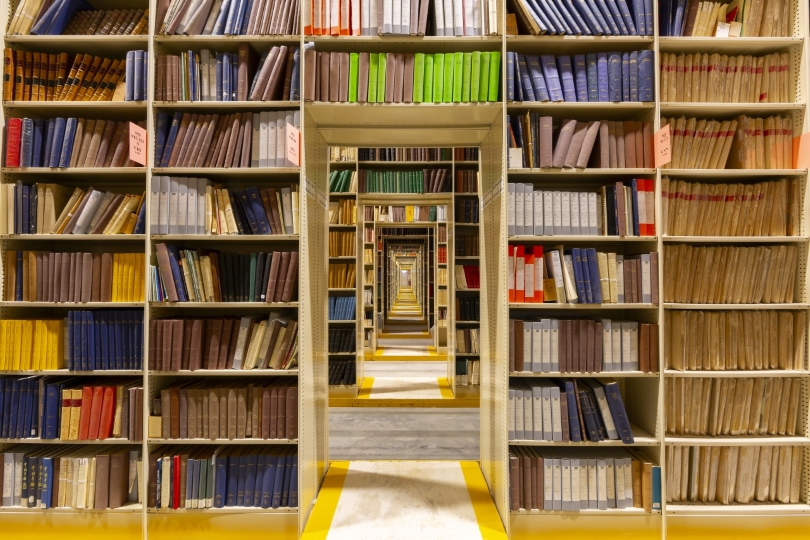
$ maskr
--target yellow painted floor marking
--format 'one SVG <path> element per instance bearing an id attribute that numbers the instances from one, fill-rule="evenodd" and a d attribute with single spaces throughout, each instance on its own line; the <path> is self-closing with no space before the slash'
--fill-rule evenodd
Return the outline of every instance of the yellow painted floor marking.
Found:
<path id="1" fill-rule="evenodd" d="M 330 465 L 313 508 L 302 536 L 302 540 L 326 540 L 342 492 L 350 461 L 332 461 Z"/>
<path id="2" fill-rule="evenodd" d="M 373 377 L 364 377 L 363 381 L 358 393 L 358 399 L 369 399 L 370 397 L 374 379 Z"/>
<path id="3" fill-rule="evenodd" d="M 449 381 L 445 378 L 437 378 L 438 385 L 443 399 L 454 399 L 454 395 L 452 389 L 450 388 Z"/>
<path id="4" fill-rule="evenodd" d="M 507 536 L 482 474 L 478 463 L 473 461 L 461 461 L 460 465 L 463 473 L 469 494 L 483 540 L 507 540 Z"/>

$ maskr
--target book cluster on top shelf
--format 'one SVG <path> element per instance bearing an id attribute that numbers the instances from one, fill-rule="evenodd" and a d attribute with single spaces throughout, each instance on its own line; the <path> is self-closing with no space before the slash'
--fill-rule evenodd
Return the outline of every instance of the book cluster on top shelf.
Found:
<path id="1" fill-rule="evenodd" d="M 154 19 L 156 35 L 189 35 L 238 36 L 295 35 L 299 34 L 299 0 L 285 0 L 281 2 L 273 2 L 265 0 L 258 0 L 254 2 L 195 2 L 191 0 L 161 0 L 158 4 L 157 15 Z"/>
<path id="2" fill-rule="evenodd" d="M 100 35 L 104 36 L 121 35 L 148 35 L 148 9 L 125 9 L 103 10 L 95 9 L 85 2 L 77 2 L 73 0 L 56 0 L 52 2 L 37 1 L 31 2 L 19 1 L 10 23 L 7 35 Z"/>
<path id="3" fill-rule="evenodd" d="M 522 34 L 537 35 L 634 36 L 654 36 L 653 22 L 654 12 L 652 0 L 611 0 L 607 1 L 585 0 L 578 2 L 554 2 L 546 3 L 533 1 L 513 0 L 509 3 L 517 17 L 517 29 Z"/>
<path id="4" fill-rule="evenodd" d="M 697 37 L 718 35 L 718 24 L 729 25 L 726 36 L 751 37 L 788 37 L 792 36 L 791 19 L 792 2 L 788 0 L 735 0 L 731 2 L 710 2 L 698 0 L 665 0 L 659 4 L 659 35 L 663 37 L 676 36 L 686 36 Z"/>

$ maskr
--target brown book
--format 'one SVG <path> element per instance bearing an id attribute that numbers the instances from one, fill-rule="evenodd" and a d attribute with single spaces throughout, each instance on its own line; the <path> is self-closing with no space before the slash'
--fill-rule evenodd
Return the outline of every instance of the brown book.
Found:
<path id="1" fill-rule="evenodd" d="M 391 103 L 395 102 L 395 93 L 394 89 L 395 83 L 395 74 L 397 69 L 396 60 L 397 55 L 394 53 L 386 53 L 386 75 L 385 82 L 386 80 L 385 97 L 385 103 Z"/>
<path id="2" fill-rule="evenodd" d="M 73 253 L 72 256 L 72 262 L 73 266 L 72 270 L 71 281 L 72 285 L 71 302 L 79 302 L 81 297 L 82 275 L 82 253 Z"/>
<path id="3" fill-rule="evenodd" d="M 585 122 L 576 122 L 571 140 L 563 164 L 564 168 L 575 168 L 577 164 L 589 126 L 589 124 Z"/>
<path id="4" fill-rule="evenodd" d="M 297 427 L 298 423 L 297 419 L 298 401 L 298 390 L 297 386 L 288 386 L 286 392 L 286 433 L 285 438 L 292 440 L 298 439 L 298 431 Z"/>
<path id="5" fill-rule="evenodd" d="M 237 101 L 247 101 L 249 86 L 250 82 L 249 75 L 249 54 L 251 49 L 249 43 L 240 43 L 238 47 L 238 67 L 237 74 L 238 78 L 237 83 Z"/>
<path id="6" fill-rule="evenodd" d="M 290 264 L 291 252 L 281 252 L 281 259 L 278 276 L 275 289 L 273 293 L 273 302 L 281 302 L 282 300 L 284 288 L 286 281 L 286 277 L 288 274 L 288 269 Z"/>
<path id="7" fill-rule="evenodd" d="M 642 131 L 643 151 L 644 159 L 643 164 L 644 168 L 655 168 L 654 158 L 653 135 L 653 122 L 642 122 Z"/>
<path id="8" fill-rule="evenodd" d="M 116 127 L 116 122 L 108 121 L 105 126 L 105 128 L 100 141 L 95 160 L 92 166 L 96 168 L 103 167 L 107 153 L 113 139 Z"/>
<path id="9" fill-rule="evenodd" d="M 294 56 L 298 49 L 297 47 L 290 47 L 287 54 L 281 94 L 280 98 L 285 101 L 290 100 L 290 96 L 292 81 L 292 73 L 294 61 Z"/>
<path id="10" fill-rule="evenodd" d="M 659 328 L 657 324 L 652 324 L 650 331 L 650 339 L 649 350 L 650 360 L 649 371 L 655 373 L 659 371 Z"/>
<path id="11" fill-rule="evenodd" d="M 576 160 L 576 168 L 586 168 L 589 161 L 601 125 L 599 121 L 588 122 L 587 127 L 579 154 Z"/>
<path id="12" fill-rule="evenodd" d="M 250 100 L 254 101 L 258 101 L 262 100 L 273 68 L 281 48 L 277 46 L 273 46 L 270 50 L 264 62 L 260 67 L 258 77 L 250 95 Z"/>
<path id="13" fill-rule="evenodd" d="M 348 101 L 349 71 L 349 64 L 350 56 L 348 52 L 338 52 L 339 70 L 339 75 L 338 82 L 339 80 L 338 93 L 338 101 L 344 103 Z"/>
<path id="14" fill-rule="evenodd" d="M 190 335 L 190 344 L 188 368 L 191 372 L 202 368 L 202 358 L 203 350 L 200 346 L 203 340 L 204 322 L 201 318 L 193 320 Z"/>
<path id="15" fill-rule="evenodd" d="M 413 95 L 414 69 L 414 54 L 410 53 L 404 55 L 404 70 L 403 89 L 402 102 L 411 104 Z M 412 6 L 416 4 L 416 2 L 412 2 Z M 413 25 L 416 21 L 411 21 Z"/>
<path id="16" fill-rule="evenodd" d="M 220 352 L 223 324 L 230 319 L 215 319 L 212 321 L 209 320 L 211 327 L 206 329 L 207 347 L 207 369 L 217 369 L 219 358 L 219 350 Z"/>
<path id="17" fill-rule="evenodd" d="M 644 168 L 645 148 L 643 137 L 642 122 L 634 121 L 633 123 L 633 127 L 635 146 L 635 153 L 636 167 L 640 168 Z"/>
<path id="18" fill-rule="evenodd" d="M 96 465 L 96 477 L 95 486 L 96 484 L 94 503 L 94 508 L 98 510 L 110 508 L 109 501 L 110 503 L 109 490 L 110 485 L 111 459 L 110 454 L 95 455 Z"/>
<path id="19" fill-rule="evenodd" d="M 281 302 L 291 302 L 294 295 L 297 289 L 298 281 L 298 252 L 294 251 L 290 255 L 289 263 L 285 279 L 283 290 L 281 297 Z"/>
<path id="20" fill-rule="evenodd" d="M 279 47 L 279 51 L 277 55 L 268 80 L 267 85 L 262 96 L 262 101 L 271 101 L 279 99 L 281 95 L 285 65 L 287 62 L 288 48 L 285 44 Z"/>
<path id="21" fill-rule="evenodd" d="M 122 506 L 127 502 L 128 490 L 129 487 L 128 482 L 129 477 L 128 472 L 128 450 L 124 450 L 110 454 L 110 463 L 109 474 L 110 478 L 109 487 L 109 508 L 118 508 Z M 98 490 L 98 478 L 95 485 Z"/>
<path id="22" fill-rule="evenodd" d="M 90 302 L 92 298 L 93 286 L 92 277 L 93 279 L 93 254 L 89 253 L 81 253 L 82 260 L 81 271 L 81 292 L 79 301 L 83 302 Z"/>
<path id="23" fill-rule="evenodd" d="M 179 405 L 179 390 L 176 388 L 169 388 L 170 410 L 169 418 L 170 424 L 170 438 L 175 439 L 179 438 L 180 430 Z"/>
<path id="24" fill-rule="evenodd" d="M 370 55 L 366 52 L 362 52 L 359 54 L 358 77 L 358 88 L 357 103 L 366 103 L 368 100 L 368 89 L 369 69 Z"/>
<path id="25" fill-rule="evenodd" d="M 166 245 L 162 243 L 157 243 L 155 247 L 160 273 L 165 285 L 167 297 L 170 302 L 177 302 L 178 300 L 177 290 L 176 290 L 169 260 L 169 256 Z"/>
<path id="26" fill-rule="evenodd" d="M 240 329 L 240 319 L 232 319 L 231 321 L 230 334 L 225 343 L 224 330 L 223 332 L 223 347 L 221 351 L 226 353 L 220 355 L 220 360 L 219 369 L 229 369 L 233 368 L 234 359 L 238 342 L 238 336 Z M 248 335 L 251 328 L 252 326 L 248 330 Z M 227 347 L 224 346 L 226 343 Z"/>
<path id="27" fill-rule="evenodd" d="M 184 388 L 180 388 L 177 390 L 178 400 L 178 427 L 179 425 L 178 438 L 184 439 L 188 438 L 188 390 Z"/>
<path id="28" fill-rule="evenodd" d="M 172 320 L 171 341 L 171 359 L 167 370 L 174 371 L 178 371 L 181 369 L 182 361 L 184 335 L 184 323 L 182 319 Z"/>
<path id="29" fill-rule="evenodd" d="M 635 122 L 631 121 L 623 121 L 624 146 L 625 168 L 634 168 L 638 166 L 636 159 L 636 153 L 635 130 L 634 126 Z"/>
<path id="30" fill-rule="evenodd" d="M 616 168 L 626 168 L 625 152 L 624 129 L 624 124 L 620 121 L 616 121 L 614 124 L 616 147 Z"/>
<path id="31" fill-rule="evenodd" d="M 316 89 L 318 86 L 318 81 L 316 77 L 318 63 L 317 65 L 318 53 L 313 49 L 309 48 L 304 51 L 304 63 L 305 69 L 303 91 L 303 99 L 306 101 L 317 101 L 316 96 Z M 368 58 L 368 53 L 364 53 L 361 53 L 361 59 L 363 54 Z M 362 81 L 362 76 L 360 80 Z"/>
<path id="32" fill-rule="evenodd" d="M 610 168 L 610 123 L 605 121 L 600 122 L 597 140 L 595 144 L 595 147 L 591 154 L 588 166 L 592 168 Z"/>
<path id="33" fill-rule="evenodd" d="M 279 438 L 278 435 L 278 411 L 279 387 L 273 387 L 270 392 L 269 419 L 269 425 L 268 438 L 273 439 Z"/>
<path id="34" fill-rule="evenodd" d="M 176 141 L 169 158 L 168 167 L 175 167 L 183 148 L 183 144 L 182 143 L 185 137 L 193 116 L 196 120 L 196 114 L 184 113 L 181 118 L 180 124 L 177 133 Z"/>
<path id="35" fill-rule="evenodd" d="M 340 69 L 341 64 L 340 59 L 340 53 L 331 53 L 329 57 L 329 72 L 328 101 L 333 102 L 338 102 L 340 97 L 341 76 Z"/>
<path id="36" fill-rule="evenodd" d="M 161 321 L 162 330 L 161 337 L 161 345 L 159 369 L 162 371 L 171 371 L 171 361 L 173 345 L 173 340 L 174 320 L 166 319 Z"/>
<path id="37" fill-rule="evenodd" d="M 640 323 L 638 353 L 639 367 L 640 371 L 647 373 L 650 372 L 650 339 L 651 325 L 646 323 Z"/>
<path id="38" fill-rule="evenodd" d="M 578 124 L 576 120 L 563 120 L 560 128 L 560 132 L 557 139 L 557 143 L 554 149 L 552 163 L 552 167 L 558 168 L 562 168 L 566 160 L 574 133 L 575 129 Z"/>
<path id="39" fill-rule="evenodd" d="M 280 271 L 282 254 L 282 252 L 274 251 L 272 255 L 270 272 L 266 290 L 266 302 L 270 303 L 274 301 L 276 288 Z M 285 275 L 285 280 L 286 278 L 286 272 Z"/>
<path id="40" fill-rule="evenodd" d="M 319 92 L 318 101 L 327 102 L 331 100 L 329 98 L 330 94 L 330 72 L 331 56 L 329 52 L 318 52 L 319 70 L 319 80 L 320 82 L 318 92 Z"/>

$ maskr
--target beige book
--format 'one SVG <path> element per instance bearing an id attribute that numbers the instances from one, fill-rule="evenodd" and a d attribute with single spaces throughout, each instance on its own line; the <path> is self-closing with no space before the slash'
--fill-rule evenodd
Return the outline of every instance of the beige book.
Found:
<path id="1" fill-rule="evenodd" d="M 121 202 L 112 217 L 103 230 L 101 234 L 113 234 L 114 227 L 118 227 L 123 220 L 125 211 L 130 205 L 134 195 L 128 194 L 127 193 Z"/>
<path id="2" fill-rule="evenodd" d="M 721 76 L 723 88 L 722 98 L 722 102 L 728 103 L 732 102 L 732 94 L 734 90 L 733 86 L 738 73 L 737 68 L 737 56 L 731 55 L 726 59 L 726 70 Z"/>
<path id="3" fill-rule="evenodd" d="M 227 223 L 229 234 L 235 235 L 239 234 L 239 231 L 234 215 L 230 197 L 227 190 L 223 189 L 223 195 L 222 197 L 224 202 L 225 216 Z"/>
<path id="4" fill-rule="evenodd" d="M 769 500 L 769 494 L 771 465 L 773 457 L 773 451 L 774 447 L 768 446 L 760 446 L 759 451 L 754 497 L 757 501 L 766 502 Z"/>
<path id="5" fill-rule="evenodd" d="M 117 83 L 114 92 L 110 101 L 124 101 L 126 96 L 126 83 L 125 78 L 122 77 Z"/>
<path id="6" fill-rule="evenodd" d="M 91 456 L 88 460 L 88 470 L 87 493 L 86 509 L 94 509 L 95 502 L 96 480 L 96 458 Z"/>
<path id="7" fill-rule="evenodd" d="M 72 403 L 78 403 L 78 406 L 71 405 L 69 419 L 69 426 L 67 440 L 78 440 L 78 435 L 80 424 L 80 419 L 81 407 L 80 405 L 82 397 L 82 389 L 70 389 L 70 398 Z"/>
<path id="8" fill-rule="evenodd" d="M 111 220 L 111 224 L 105 230 L 104 234 L 119 234 L 126 222 L 127 218 L 130 214 L 134 213 L 139 204 L 140 204 L 141 196 L 131 195 L 124 205 L 122 204 L 121 212 Z"/>
<path id="9" fill-rule="evenodd" d="M 78 157 L 74 165 L 73 159 L 71 159 L 71 167 L 84 167 L 89 152 L 90 146 L 97 121 L 94 119 L 86 119 L 83 130 L 83 134 L 78 152 L 74 149 L 74 154 Z"/>
<path id="10" fill-rule="evenodd" d="M 685 101 L 685 82 L 686 78 L 685 71 L 685 66 L 686 54 L 680 54 L 675 57 L 674 98 L 673 95 L 673 83 L 671 79 L 670 84 L 670 95 L 671 101 L 680 102 Z"/>
<path id="11" fill-rule="evenodd" d="M 267 327 L 267 321 L 263 320 L 257 325 L 255 325 L 253 333 L 249 342 L 245 362 L 243 362 L 242 369 L 253 369 L 256 365 L 260 348 L 264 339 Z"/>
<path id="12" fill-rule="evenodd" d="M 81 166 L 90 168 L 94 166 L 97 154 L 106 125 L 106 121 L 102 120 L 97 120 L 95 124 L 94 129 L 91 135 L 90 143 L 88 147 L 84 162 Z"/>
<path id="13" fill-rule="evenodd" d="M 64 208 L 59 218 L 53 226 L 51 230 L 51 234 L 61 234 L 69 220 L 72 218 L 74 213 L 81 203 L 86 193 L 86 192 L 79 188 L 75 188 L 73 193 L 67 204 Z"/>
<path id="14" fill-rule="evenodd" d="M 85 124 L 91 122 L 83 118 L 78 119 L 71 157 L 69 168 L 77 167 L 80 159 L 80 150 L 84 137 Z"/>
<path id="15" fill-rule="evenodd" d="M 793 356 L 792 369 L 797 370 L 804 369 L 805 364 L 806 330 L 807 323 L 806 312 L 800 311 L 793 314 L 794 321 L 793 326 Z"/>

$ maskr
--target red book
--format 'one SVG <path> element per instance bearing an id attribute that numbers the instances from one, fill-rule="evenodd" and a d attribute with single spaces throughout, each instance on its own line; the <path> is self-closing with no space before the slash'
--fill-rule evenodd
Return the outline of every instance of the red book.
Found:
<path id="1" fill-rule="evenodd" d="M 534 289 L 535 287 L 534 300 L 535 303 L 544 303 L 543 277 L 544 267 L 543 246 L 533 246 L 534 260 L 535 258 L 534 265 L 535 272 L 534 279 Z"/>
<path id="2" fill-rule="evenodd" d="M 508 303 L 514 303 L 516 298 L 515 279 L 515 245 L 508 245 L 508 267 L 509 271 L 508 280 Z"/>
<path id="3" fill-rule="evenodd" d="M 113 425 L 114 410 L 116 405 L 116 396 L 115 387 L 102 387 L 103 391 L 100 422 L 98 435 L 98 439 L 104 440 L 110 437 Z"/>
<path id="4" fill-rule="evenodd" d="M 525 246 L 520 245 L 516 247 L 515 261 L 515 302 L 520 303 L 525 303 Z"/>
<path id="5" fill-rule="evenodd" d="M 647 234 L 650 236 L 656 236 L 655 219 L 655 210 L 654 179 L 645 179 L 645 186 L 646 204 L 648 220 L 647 218 Z"/>
<path id="6" fill-rule="evenodd" d="M 527 246 L 525 249 L 526 254 L 524 258 L 524 294 L 525 302 L 530 303 L 534 302 L 535 293 L 537 285 L 534 281 L 535 275 L 535 258 L 532 246 Z"/>
<path id="7" fill-rule="evenodd" d="M 82 388 L 82 396 L 80 414 L 80 422 L 78 440 L 88 440 L 88 432 L 90 420 L 90 416 L 92 397 L 92 387 L 86 386 Z"/>
<path id="8" fill-rule="evenodd" d="M 89 425 L 87 436 L 88 439 L 93 440 L 97 440 L 99 437 L 99 431 L 103 394 L 103 387 L 98 386 L 96 387 L 92 387 L 92 396 L 90 412 Z"/>
<path id="9" fill-rule="evenodd" d="M 22 118 L 10 118 L 7 123 L 6 158 L 5 167 L 20 167 L 20 148 L 22 132 Z"/>
<path id="10" fill-rule="evenodd" d="M 175 509 L 179 508 L 181 476 L 181 459 L 180 455 L 173 455 L 173 468 L 172 487 L 173 495 L 172 500 L 173 508 Z"/>

